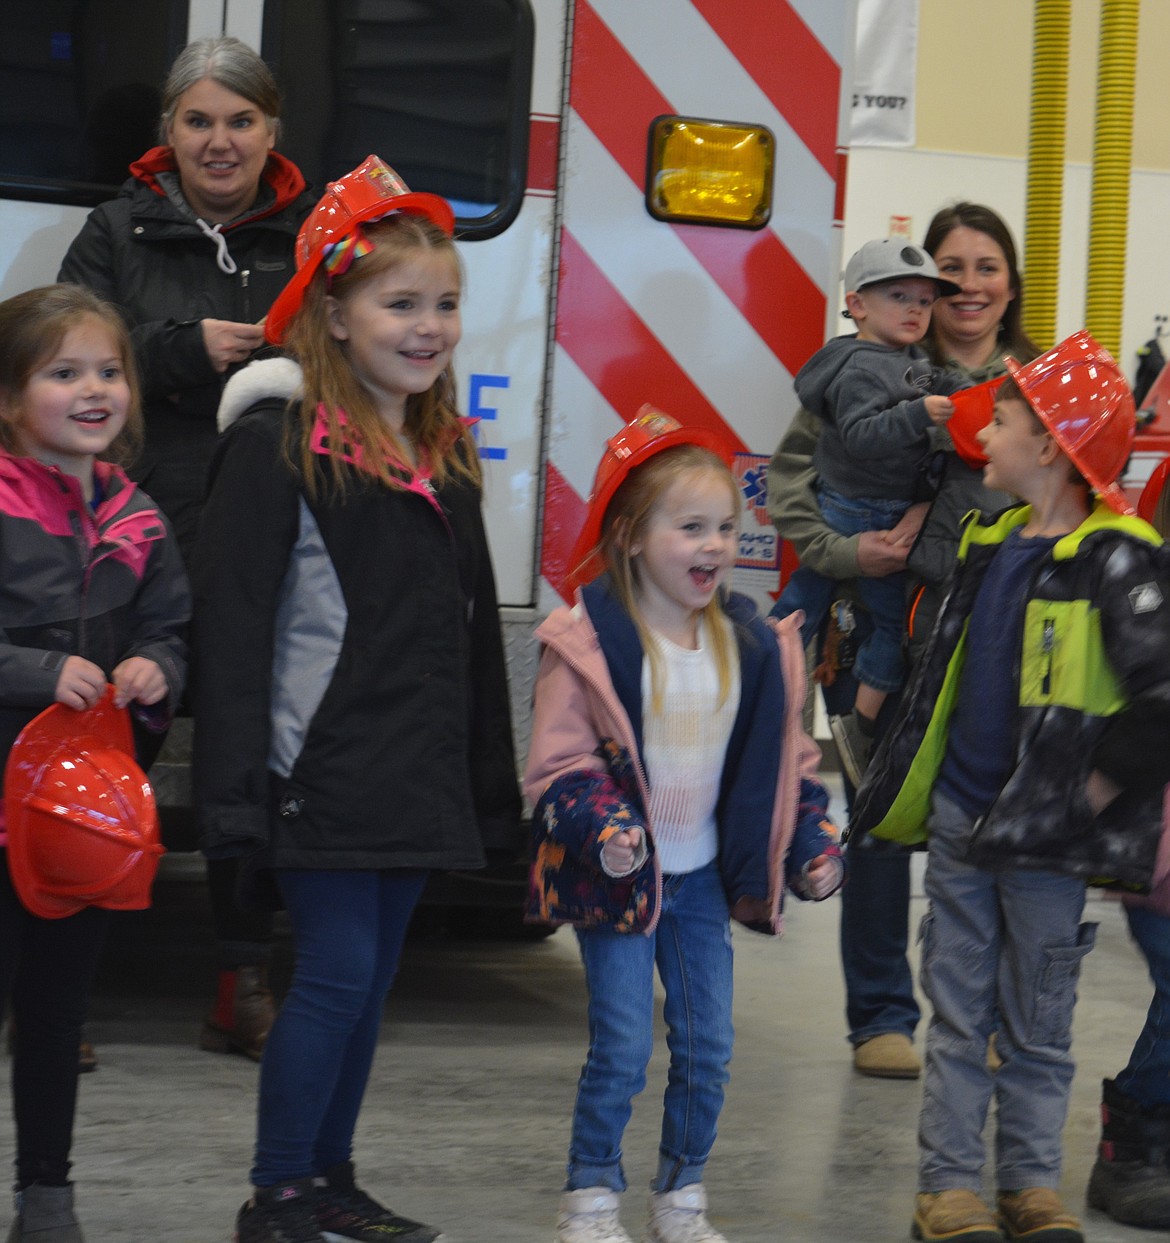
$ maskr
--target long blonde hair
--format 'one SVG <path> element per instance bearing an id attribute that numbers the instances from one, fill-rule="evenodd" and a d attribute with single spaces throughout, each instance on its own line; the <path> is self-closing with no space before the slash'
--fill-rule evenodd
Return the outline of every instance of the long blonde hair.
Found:
<path id="1" fill-rule="evenodd" d="M 139 380 L 131 341 L 126 325 L 115 307 L 86 288 L 68 283 L 30 289 L 0 303 L 0 447 L 20 457 L 18 432 L 24 391 L 33 374 L 53 357 L 70 331 L 91 319 L 100 323 L 109 333 L 121 363 L 130 394 L 125 424 L 105 451 L 97 457 L 123 465 L 131 463 L 142 447 L 143 435 Z"/>
<path id="2" fill-rule="evenodd" d="M 344 302 L 356 289 L 421 251 L 449 256 L 459 272 L 459 259 L 451 238 L 425 218 L 400 213 L 362 228 L 374 250 L 354 261 L 348 271 L 331 279 L 323 264 L 307 288 L 303 303 L 290 325 L 284 346 L 303 369 L 303 391 L 294 443 L 289 446 L 290 459 L 299 466 L 310 496 L 315 495 L 319 454 L 313 450 L 318 408 L 324 408 L 330 446 L 347 446 L 351 456 L 360 456 L 365 470 L 389 488 L 403 485 L 403 465 L 411 460 L 405 446 L 381 416 L 351 364 L 343 342 L 336 340 L 330 330 L 328 297 Z M 428 463 L 434 480 L 439 484 L 454 474 L 478 487 L 482 480 L 478 451 L 457 410 L 454 379 L 449 366 L 426 392 L 407 396 L 404 432 Z M 342 494 L 353 479 L 341 450 L 330 453 L 331 483 Z"/>
<path id="3" fill-rule="evenodd" d="M 641 613 L 638 600 L 640 588 L 638 557 L 629 550 L 642 542 L 655 510 L 670 487 L 686 475 L 708 471 L 726 482 L 738 522 L 741 508 L 741 492 L 729 468 L 716 454 L 698 445 L 684 444 L 665 449 L 633 469 L 612 497 L 603 518 L 599 546 L 617 597 L 635 625 L 651 674 L 651 711 L 661 711 L 663 672 L 658 646 Z M 731 623 L 723 609 L 721 591 L 716 593 L 700 613 L 714 655 L 719 683 L 719 706 L 726 702 L 738 669 L 738 655 Z"/>

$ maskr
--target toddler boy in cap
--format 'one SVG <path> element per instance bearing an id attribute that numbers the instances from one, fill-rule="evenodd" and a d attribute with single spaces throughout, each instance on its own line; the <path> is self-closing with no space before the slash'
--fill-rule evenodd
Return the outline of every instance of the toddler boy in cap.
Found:
<path id="1" fill-rule="evenodd" d="M 845 315 L 857 324 L 857 333 L 831 339 L 800 369 L 794 384 L 802 405 L 824 423 L 813 460 L 818 473 L 817 496 L 827 525 L 845 535 L 895 527 L 914 499 L 919 466 L 928 451 L 930 428 L 944 425 L 954 409 L 947 395 L 963 387 L 962 379 L 933 366 L 918 345 L 927 332 L 934 300 L 960 292 L 958 285 L 941 278 L 930 254 L 900 237 L 869 241 L 850 258 L 845 271 Z M 901 689 L 905 675 L 902 651 L 906 588 L 904 573 L 858 581 L 858 593 L 873 618 L 874 630 L 857 649 L 853 672 L 859 685 L 853 714 L 829 719 L 845 773 L 856 787 L 864 774 L 877 715 L 887 694 Z M 809 640 L 822 623 L 837 587 L 834 581 L 802 565 L 792 576 L 772 612 L 781 618 L 801 608 L 806 614 L 804 637 Z"/>

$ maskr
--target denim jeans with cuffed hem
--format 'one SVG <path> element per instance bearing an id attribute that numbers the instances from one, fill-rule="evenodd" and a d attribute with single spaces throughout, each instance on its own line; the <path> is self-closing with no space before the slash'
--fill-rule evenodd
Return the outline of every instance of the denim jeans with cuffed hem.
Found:
<path id="1" fill-rule="evenodd" d="M 768 615 L 781 619 L 799 610 L 805 614 L 801 629 L 801 642 L 806 647 L 811 643 L 821 629 L 832 603 L 839 593 L 839 584 L 833 579 L 817 572 L 802 564 L 793 571 Z"/>
<path id="2" fill-rule="evenodd" d="M 669 1191 L 699 1182 L 715 1139 L 733 1045 L 732 1010 L 732 950 L 728 907 L 716 862 L 691 873 L 664 875 L 660 919 L 650 936 L 618 933 L 606 927 L 577 930 L 588 989 L 589 1051 L 579 1081 L 572 1126 L 566 1191 L 601 1185 L 619 1192 L 627 1188 L 622 1163 L 622 1139 L 635 1096 L 644 1088 L 653 1045 L 655 1008 L 654 975 L 656 966 L 665 991 L 664 1012 L 670 1056 L 657 1172 L 651 1185 L 654 1191 Z"/>
<path id="3" fill-rule="evenodd" d="M 908 576 L 904 571 L 880 577 L 859 577 L 854 581 L 857 592 L 873 620 L 873 632 L 858 645 L 852 672 L 856 680 L 879 691 L 890 693 L 900 690 L 905 682 L 906 668 L 903 649 L 907 608 Z M 823 519 L 832 529 L 845 536 L 888 529 L 896 525 L 909 507 L 909 501 L 846 497 L 822 486 L 817 493 Z"/>
<path id="4" fill-rule="evenodd" d="M 1126 911 L 1132 936 L 1145 957 L 1154 987 L 1154 993 L 1143 1029 L 1139 1035 L 1127 1065 L 1114 1081 L 1118 1089 L 1144 1106 L 1170 1105 L 1170 918 L 1147 908 L 1127 906 Z"/>
<path id="5" fill-rule="evenodd" d="M 996 1099 L 996 1186 L 1001 1190 L 1060 1185 L 1062 1137 L 1074 1067 L 1070 1054 L 1072 1017 L 1081 962 L 1092 947 L 1097 925 L 1080 923 L 1086 890 L 1083 881 L 1055 873 L 1006 867 L 992 872 L 964 861 L 974 820 L 959 807 L 936 792 L 932 799 L 926 890 L 930 905 L 922 927 L 922 984 L 935 1009 L 927 1032 L 924 1092 L 919 1128 L 920 1191 L 936 1192 L 957 1187 L 981 1191 L 984 1160 L 983 1133 L 992 1096 Z M 994 1074 L 987 1066 L 988 1041 L 993 1031 L 1002 1064 Z"/>
<path id="6" fill-rule="evenodd" d="M 292 983 L 268 1038 L 261 1066 L 257 1142 L 251 1182 L 264 1188 L 322 1174 L 327 1167 L 351 1159 L 353 1134 L 376 1048 L 384 1001 L 395 976 L 410 919 L 428 876 L 422 869 L 370 870 L 279 869 L 275 877 L 292 925 L 295 959 Z"/>

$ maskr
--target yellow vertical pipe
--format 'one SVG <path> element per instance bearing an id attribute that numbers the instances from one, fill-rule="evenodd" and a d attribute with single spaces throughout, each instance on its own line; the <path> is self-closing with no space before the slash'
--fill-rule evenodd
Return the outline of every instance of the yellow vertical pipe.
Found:
<path id="1" fill-rule="evenodd" d="M 1059 277 L 1063 180 L 1064 176 L 1071 0 L 1035 0 L 1031 102 L 1028 149 L 1024 252 L 1028 294 L 1024 303 L 1024 327 L 1029 336 L 1044 349 L 1055 342 Z"/>
<path id="2" fill-rule="evenodd" d="M 1134 91 L 1140 0 L 1103 0 L 1101 21 L 1092 174 L 1092 186 L 1086 297 L 1086 327 L 1116 357 L 1120 357 L 1130 188 Z"/>

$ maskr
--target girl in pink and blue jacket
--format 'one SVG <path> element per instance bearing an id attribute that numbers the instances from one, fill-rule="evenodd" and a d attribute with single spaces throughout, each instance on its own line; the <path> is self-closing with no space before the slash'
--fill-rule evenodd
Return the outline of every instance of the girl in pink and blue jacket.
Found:
<path id="1" fill-rule="evenodd" d="M 727 464 L 732 452 L 714 436 L 646 407 L 609 445 L 599 470 L 580 547 L 589 554 L 579 579 L 600 563 L 607 571 L 580 591 L 576 607 L 556 610 L 536 632 L 545 647 L 535 693 L 533 733 L 525 783 L 534 807 L 529 917 L 576 928 L 589 990 L 589 1051 L 577 1090 L 565 1190 L 556 1235 L 558 1243 L 629 1240 L 618 1218 L 618 1196 L 625 1188 L 620 1142 L 653 1049 L 654 969 L 663 981 L 671 1060 L 657 1173 L 652 1184 L 648 1240 L 661 1243 L 687 1238 L 722 1241 L 707 1221 L 702 1176 L 715 1136 L 732 1049 L 731 918 L 764 932 L 778 932 L 784 878 L 800 896 L 822 899 L 838 889 L 844 869 L 835 830 L 826 818 L 827 795 L 814 776 L 817 750 L 803 732 L 804 668 L 797 621 L 775 631 L 758 617 L 751 602 L 722 588 L 736 556 L 740 493 Z"/>

